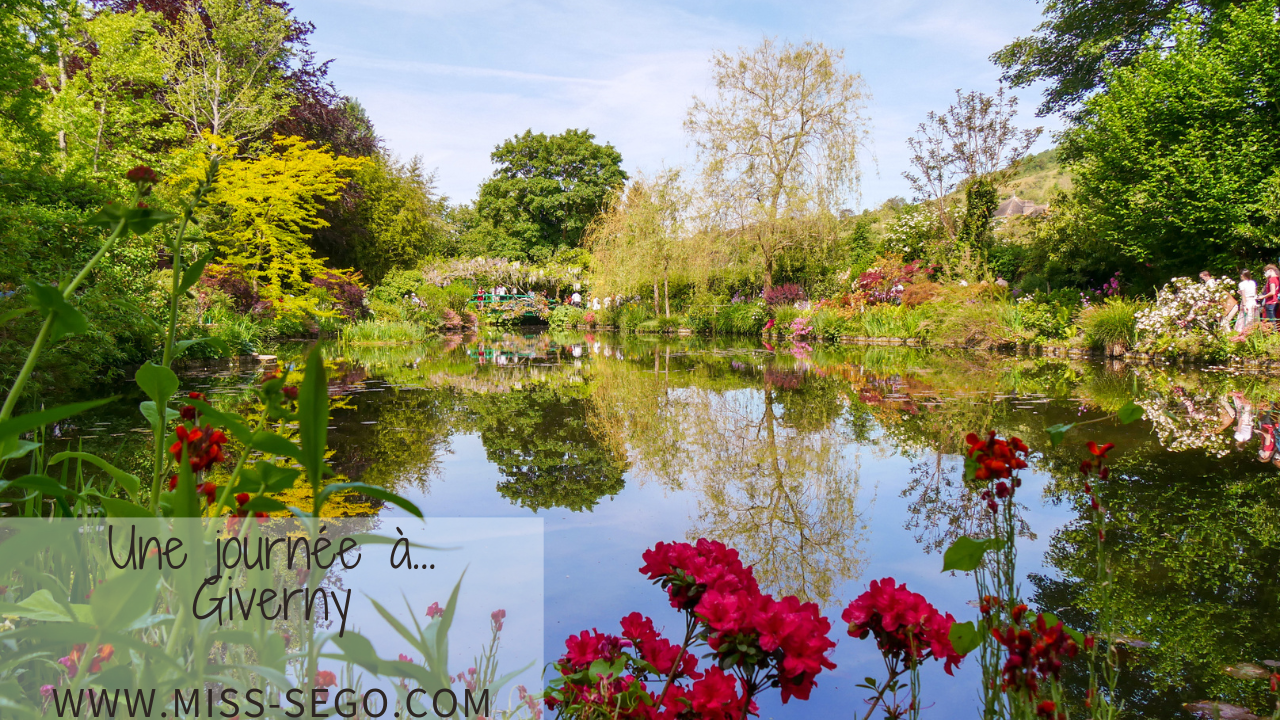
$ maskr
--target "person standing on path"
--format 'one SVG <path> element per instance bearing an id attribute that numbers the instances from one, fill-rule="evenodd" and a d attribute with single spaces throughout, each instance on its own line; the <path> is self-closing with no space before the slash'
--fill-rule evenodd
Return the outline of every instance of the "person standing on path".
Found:
<path id="1" fill-rule="evenodd" d="M 1277 307 L 1280 302 L 1280 268 L 1273 264 L 1267 264 L 1264 273 L 1265 277 L 1261 301 L 1263 310 L 1262 317 L 1274 323 L 1277 321 Z"/>
<path id="2" fill-rule="evenodd" d="M 1257 286 L 1251 275 L 1250 270 L 1241 270 L 1241 280 L 1238 286 L 1240 297 L 1239 312 L 1236 319 L 1236 332 L 1242 332 L 1256 322 L 1258 314 L 1257 301 Z"/>

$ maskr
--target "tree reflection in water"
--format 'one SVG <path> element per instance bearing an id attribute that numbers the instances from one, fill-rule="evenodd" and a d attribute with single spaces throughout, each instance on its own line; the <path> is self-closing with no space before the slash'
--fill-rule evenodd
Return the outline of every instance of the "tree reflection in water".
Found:
<path id="1" fill-rule="evenodd" d="M 1045 499 L 1083 514 L 1087 507 L 1077 482 L 1082 441 L 1092 438 L 1118 444 L 1112 477 L 1100 491 L 1113 516 L 1110 541 L 1117 578 L 1116 611 L 1122 633 L 1150 644 L 1127 652 L 1129 669 L 1122 691 L 1135 717 L 1176 717 L 1182 702 L 1213 698 L 1262 709 L 1265 684 L 1236 680 L 1220 672 L 1222 665 L 1280 658 L 1280 474 L 1257 454 L 1280 390 L 1278 381 L 1220 373 L 1118 368 L 1034 358 L 983 357 L 904 351 L 817 348 L 799 358 L 742 347 L 718 347 L 701 339 L 541 337 L 497 340 L 462 345 L 370 373 L 397 383 L 451 390 L 430 405 L 398 404 L 403 398 L 386 394 L 368 409 L 405 426 L 415 406 L 423 414 L 421 454 L 401 456 L 376 448 L 365 472 L 395 479 L 391 465 L 430 467 L 430 457 L 444 449 L 432 439 L 453 432 L 477 432 L 504 476 L 504 494 L 529 507 L 592 507 L 599 497 L 621 490 L 623 477 L 692 493 L 696 508 L 689 533 L 736 545 L 770 590 L 830 603 L 862 572 L 866 542 L 859 476 L 860 452 L 906 457 L 912 468 L 900 492 L 910 501 L 904 523 L 926 551 L 940 549 L 960 534 L 981 534 L 984 509 L 959 477 L 964 434 L 985 429 L 1022 437 L 1036 450 L 1035 471 L 1049 475 Z M 1032 577 L 1036 605 L 1085 630 L 1093 619 L 1094 542 L 1082 520 L 1055 531 L 1046 560 L 1054 576 Z M 1123 427 L 1107 421 L 1075 429 L 1059 449 L 1048 446 L 1045 426 L 1099 419 L 1132 399 L 1147 409 L 1150 419 Z M 428 416 L 443 418 L 440 432 L 429 430 Z M 506 364 L 493 363 L 494 352 L 506 352 Z"/>

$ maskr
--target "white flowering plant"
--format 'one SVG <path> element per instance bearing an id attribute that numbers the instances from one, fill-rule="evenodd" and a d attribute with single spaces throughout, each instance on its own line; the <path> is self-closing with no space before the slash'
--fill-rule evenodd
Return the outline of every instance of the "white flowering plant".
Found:
<path id="1" fill-rule="evenodd" d="M 1229 318 L 1234 307 L 1234 284 L 1228 278 L 1214 278 L 1204 281 L 1184 277 L 1173 279 L 1158 292 L 1156 301 L 1150 308 L 1137 313 L 1138 347 L 1143 350 L 1166 352 L 1183 347 L 1189 342 L 1218 342 L 1231 333 Z"/>

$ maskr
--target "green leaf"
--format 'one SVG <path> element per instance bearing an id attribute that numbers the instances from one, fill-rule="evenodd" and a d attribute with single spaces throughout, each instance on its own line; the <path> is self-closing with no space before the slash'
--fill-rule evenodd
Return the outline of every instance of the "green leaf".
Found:
<path id="1" fill-rule="evenodd" d="M 99 227 L 107 229 L 113 229 L 119 223 L 124 220 L 124 205 L 120 203 L 109 202 L 96 213 L 85 220 L 83 224 L 93 227 Z"/>
<path id="2" fill-rule="evenodd" d="M 135 381 L 157 406 L 167 406 L 169 400 L 177 390 L 179 386 L 179 381 L 176 375 L 171 369 L 148 361 L 137 370 L 135 377 Z"/>
<path id="3" fill-rule="evenodd" d="M 42 446 L 42 443 L 18 439 L 13 442 L 15 449 L 9 450 L 7 445 L 0 447 L 0 451 L 5 453 L 0 456 L 0 460 L 9 460 L 18 459 L 25 456 L 34 450 Z"/>
<path id="4" fill-rule="evenodd" d="M 248 492 L 255 493 L 260 492 L 275 493 L 291 489 L 300 473 L 297 469 L 282 467 L 261 459 L 252 467 L 243 468 L 238 482 L 234 492 Z"/>
<path id="5" fill-rule="evenodd" d="M 53 318 L 50 341 L 55 341 L 67 335 L 86 332 L 90 325 L 82 312 L 68 303 L 59 287 L 29 281 L 28 286 L 32 303 L 43 315 Z"/>
<path id="6" fill-rule="evenodd" d="M 178 419 L 180 416 L 179 412 L 166 406 L 166 419 L 164 425 L 161 424 L 157 410 L 155 401 L 143 401 L 139 406 L 141 413 L 148 421 L 154 431 L 161 431 L 166 427 L 168 422 Z"/>
<path id="7" fill-rule="evenodd" d="M 247 512 L 274 512 L 287 510 L 288 508 L 285 504 L 273 498 L 265 496 L 261 496 L 253 498 L 243 506 L 240 506 L 240 510 Z"/>
<path id="8" fill-rule="evenodd" d="M 203 254 L 195 261 L 184 269 L 181 282 L 179 286 L 179 292 L 184 293 L 196 284 L 200 279 L 207 264 L 211 261 L 215 254 L 212 250 Z"/>
<path id="9" fill-rule="evenodd" d="M 11 481 L 0 481 L 0 492 L 9 487 L 32 489 L 49 496 L 62 497 L 75 494 L 53 478 L 41 475 L 27 475 Z"/>
<path id="10" fill-rule="evenodd" d="M 1144 408 L 1131 401 L 1117 411 L 1118 418 L 1122 424 L 1129 424 L 1141 418 L 1144 413 Z"/>
<path id="11" fill-rule="evenodd" d="M 111 498 L 102 498 L 100 501 L 108 517 L 119 518 L 133 517 L 142 518 L 154 518 L 155 514 L 138 505 L 127 501 Z"/>
<path id="12" fill-rule="evenodd" d="M 337 492 L 353 490 L 365 495 L 391 503 L 419 518 L 423 518 L 422 512 L 415 504 L 399 495 L 380 487 L 360 482 L 349 482 L 347 483 L 336 483 L 328 485 L 316 496 L 315 506 L 317 511 L 323 508 L 330 496 Z"/>
<path id="13" fill-rule="evenodd" d="M 246 444 L 250 444 L 250 440 L 253 434 L 240 416 L 232 413 L 226 413 L 214 408 L 204 400 L 193 399 L 189 401 L 198 411 L 205 421 L 224 428 L 238 440 Z"/>
<path id="14" fill-rule="evenodd" d="M 252 434 L 248 443 L 251 448 L 271 455 L 296 459 L 302 461 L 303 450 L 284 437 L 268 431 L 259 431 Z"/>
<path id="15" fill-rule="evenodd" d="M 34 310 L 34 307 L 22 307 L 5 312 L 4 314 L 0 314 L 0 325 L 6 324 L 12 320 Z"/>
<path id="16" fill-rule="evenodd" d="M 323 479 L 325 468 L 324 456 L 327 444 L 327 429 L 329 418 L 329 399 L 326 373 L 321 348 L 317 344 L 307 355 L 303 384 L 299 389 L 298 404 L 299 414 L 299 436 L 302 452 L 298 459 L 306 470 L 313 492 L 318 492 Z M 323 503 L 318 496 L 315 505 L 316 515 Z"/>
<path id="17" fill-rule="evenodd" d="M 962 535 L 944 552 L 944 563 L 943 572 L 952 571 L 970 572 L 979 567 L 985 554 L 989 549 L 998 548 L 1003 545 L 1003 541 L 997 539 L 977 540 Z"/>
<path id="18" fill-rule="evenodd" d="M 140 236 L 144 235 L 157 225 L 169 222 L 177 218 L 177 214 L 149 207 L 132 207 L 122 212 L 130 231 Z"/>
<path id="19" fill-rule="evenodd" d="M 96 624 L 102 629 L 119 632 L 154 610 L 160 581 L 160 571 L 152 566 L 142 569 L 125 572 L 97 587 L 93 592 L 90 602 Z"/>
<path id="20" fill-rule="evenodd" d="M 47 622 L 71 622 L 76 620 L 67 610 L 55 600 L 49 589 L 40 589 L 19 603 L 8 603 L 0 602 L 0 614 L 17 616 Z"/>
<path id="21" fill-rule="evenodd" d="M 177 358 L 190 347 L 194 345 L 203 343 L 211 346 L 218 350 L 225 356 L 229 356 L 232 353 L 229 347 L 221 338 L 206 337 L 204 338 L 191 339 L 180 341 L 174 344 L 175 349 L 173 357 Z"/>
<path id="22" fill-rule="evenodd" d="M 55 464 L 70 459 L 74 459 L 91 463 L 104 471 L 123 488 L 136 503 L 138 499 L 138 494 L 140 487 L 140 481 L 139 477 L 119 469 L 102 459 L 89 453 L 68 451 L 59 453 L 49 460 L 49 465 Z"/>
<path id="23" fill-rule="evenodd" d="M 966 655 L 979 647 L 983 639 L 973 622 L 967 622 L 961 623 L 957 622 L 952 625 L 949 634 L 950 641 L 956 652 L 962 655 Z"/>
<path id="24" fill-rule="evenodd" d="M 1047 427 L 1046 430 L 1052 447 L 1057 447 L 1062 441 L 1066 433 L 1074 427 L 1075 423 L 1065 424 L 1066 423 Z"/>

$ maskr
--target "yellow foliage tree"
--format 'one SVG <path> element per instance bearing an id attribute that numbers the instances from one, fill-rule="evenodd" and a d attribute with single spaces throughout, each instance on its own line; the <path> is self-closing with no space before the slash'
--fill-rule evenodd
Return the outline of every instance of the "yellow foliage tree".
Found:
<path id="1" fill-rule="evenodd" d="M 261 298 L 282 304 L 284 310 L 308 309 L 315 304 L 304 299 L 313 276 L 324 270 L 323 259 L 315 257 L 307 241 L 312 231 L 329 225 L 318 214 L 324 202 L 333 201 L 366 160 L 335 155 L 302 138 L 276 136 L 273 152 L 254 159 L 228 161 L 223 166 L 211 202 L 222 210 L 221 221 L 211 235 L 226 264 L 241 268 Z"/>

